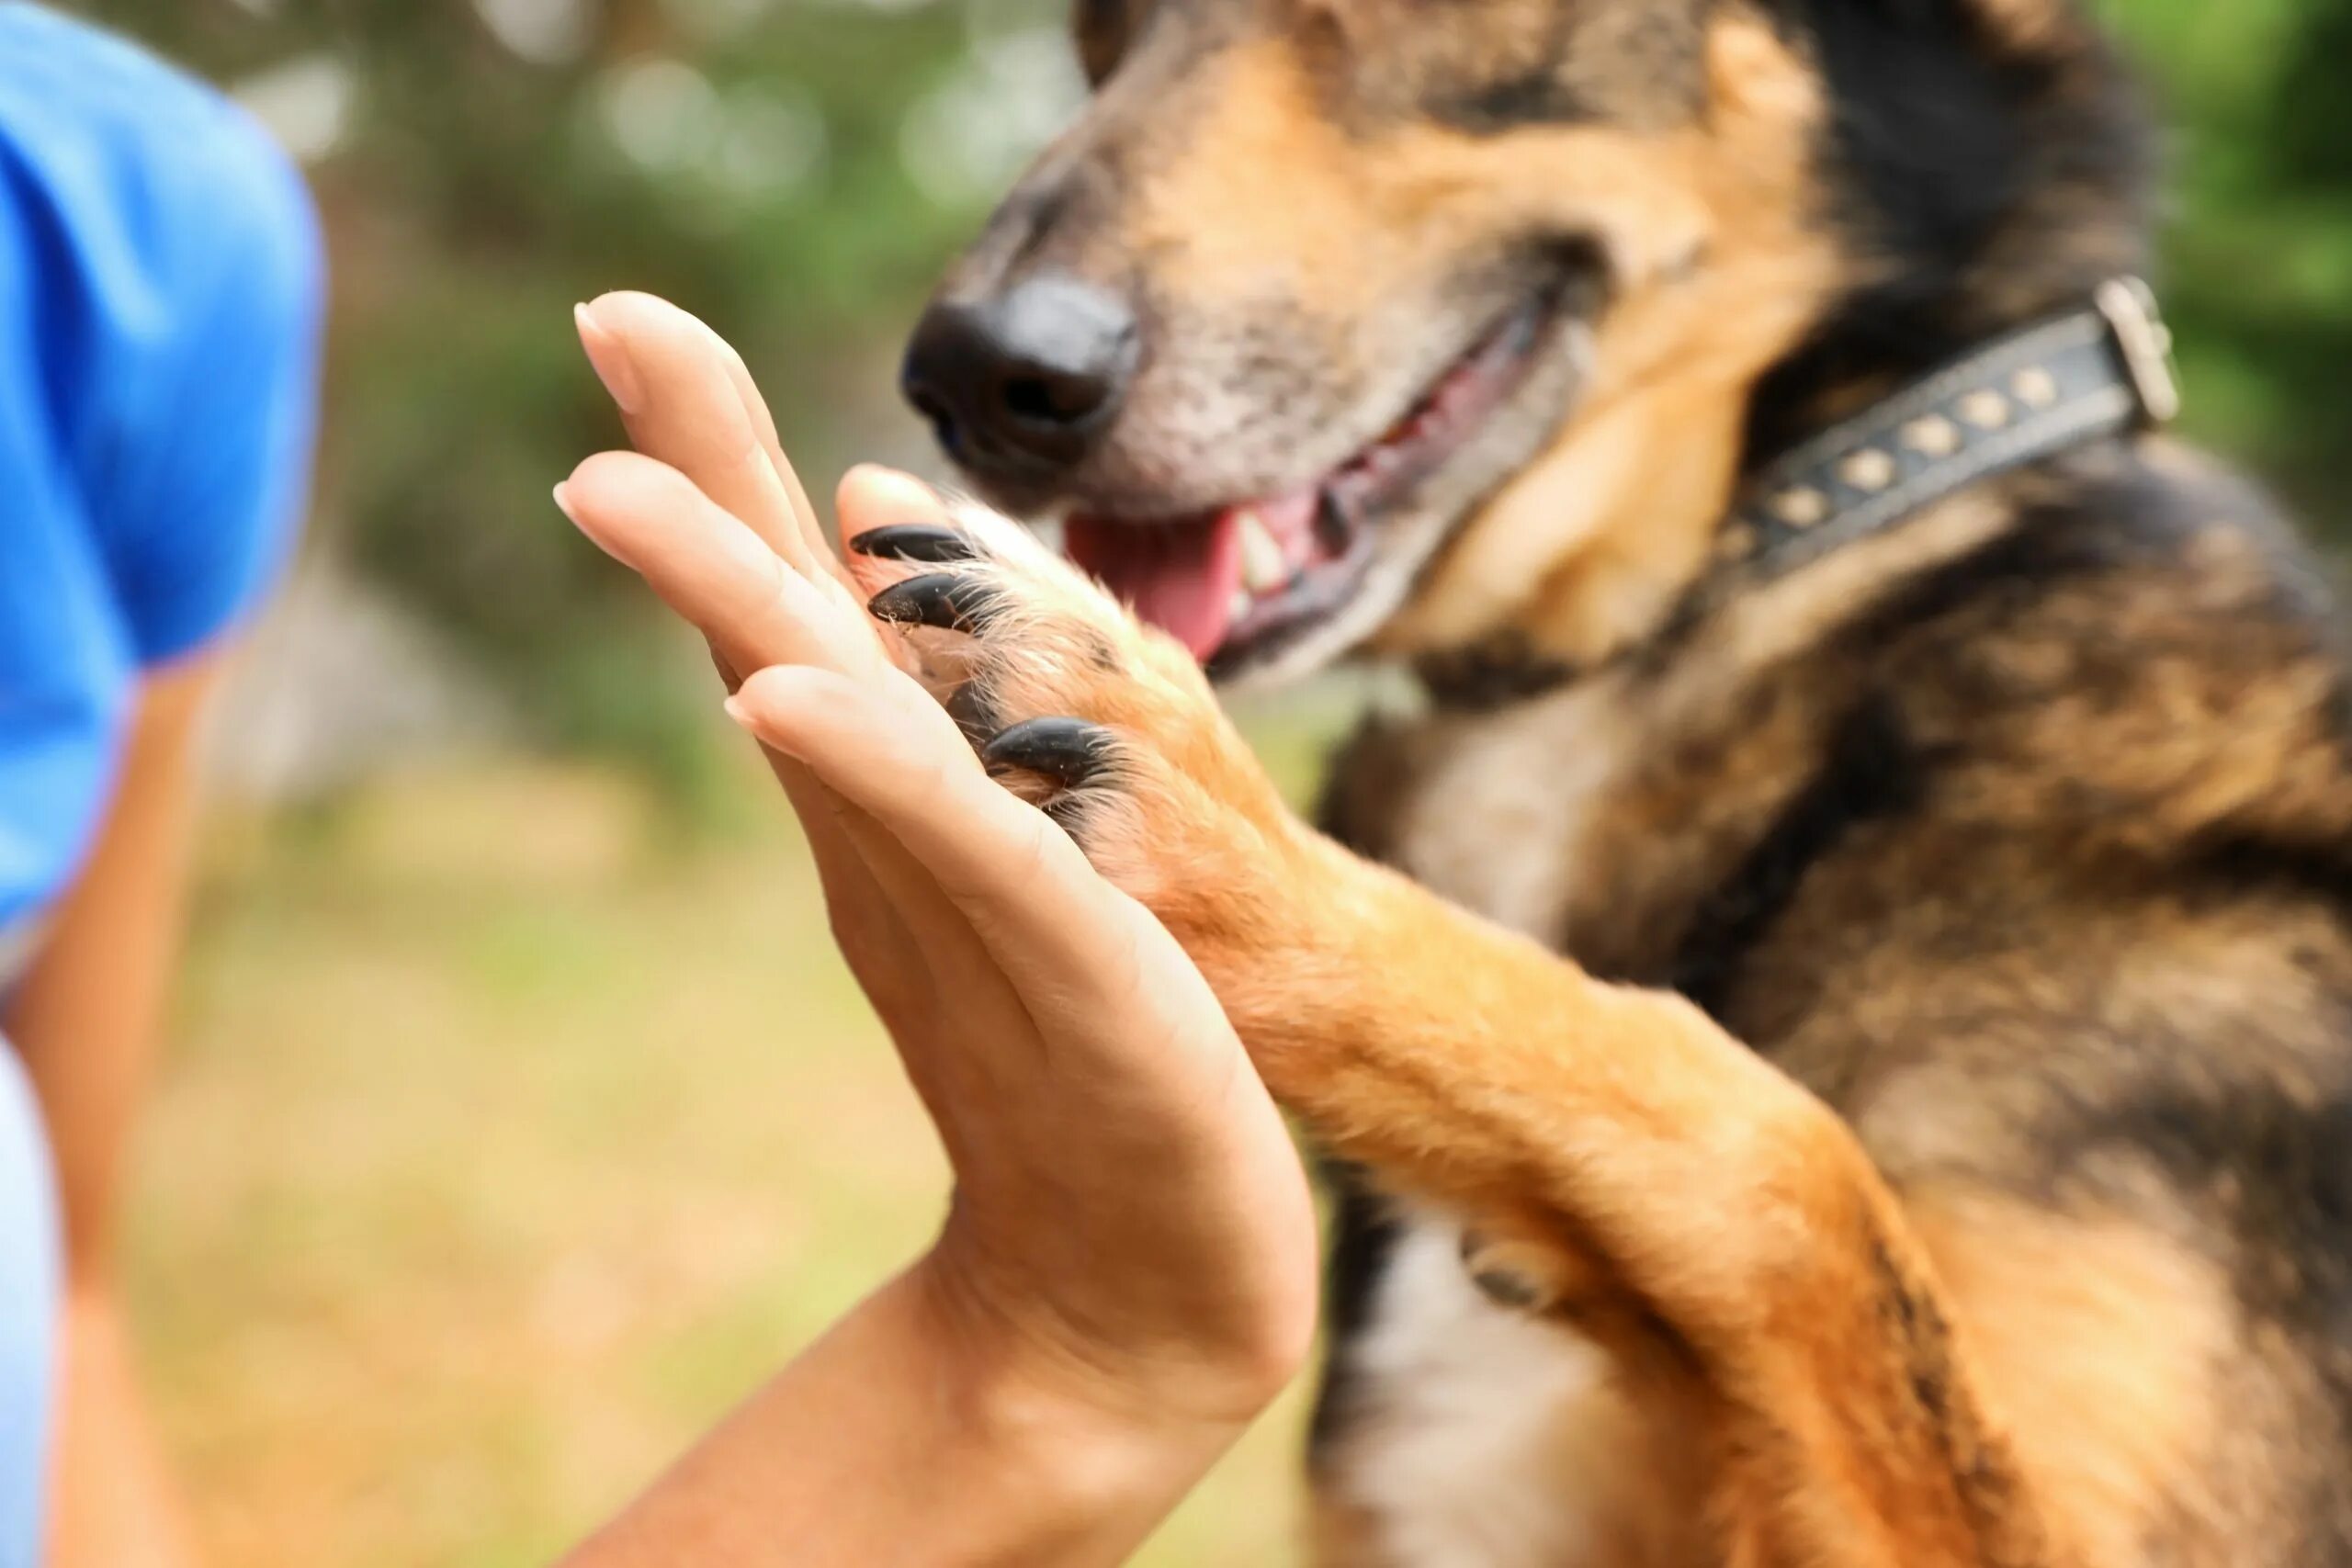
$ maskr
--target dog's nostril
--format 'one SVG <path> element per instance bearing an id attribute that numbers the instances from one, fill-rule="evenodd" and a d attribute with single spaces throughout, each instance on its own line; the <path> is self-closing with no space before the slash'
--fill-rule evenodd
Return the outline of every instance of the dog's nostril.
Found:
<path id="1" fill-rule="evenodd" d="M 1037 378 L 1016 378 L 1005 383 L 1002 394 L 1006 406 L 1017 416 L 1036 420 L 1055 420 L 1066 417 L 1064 410 L 1056 403 L 1047 382 Z"/>
<path id="2" fill-rule="evenodd" d="M 1008 411 L 1019 418 L 1049 423 L 1071 423 L 1085 419 L 1098 410 L 1105 400 L 1105 387 L 1098 380 L 1067 378 L 1031 377 L 1008 379 L 1001 393 Z"/>
<path id="3" fill-rule="evenodd" d="M 1135 316 L 1122 299 L 1066 275 L 1047 273 L 1026 277 L 1001 293 L 972 301 L 943 300 L 927 311 L 910 344 L 902 381 L 905 396 L 932 424 L 949 454 L 966 466 L 1001 468 L 1005 478 L 1045 479 L 1074 467 L 1089 454 L 1123 400 L 1137 357 Z"/>

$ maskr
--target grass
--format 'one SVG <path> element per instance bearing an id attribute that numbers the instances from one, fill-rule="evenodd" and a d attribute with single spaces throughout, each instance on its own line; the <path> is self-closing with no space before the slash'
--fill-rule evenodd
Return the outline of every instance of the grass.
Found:
<path id="1" fill-rule="evenodd" d="M 304 817 L 219 821 L 210 839 L 172 1059 L 143 1142 L 133 1234 L 138 1320 L 165 1429 L 213 1562 L 513 1568 L 547 1562 L 620 1504 L 736 1399 L 924 1242 L 944 1203 L 945 1170 L 878 1030 L 831 950 L 808 863 L 785 813 L 746 772 L 744 826 L 718 841 L 682 846 L 636 793 L 606 775 L 492 759 L 388 778 Z M 1294 1561 L 1302 1389 L 1271 1415 L 1137 1561 L 1148 1564 Z"/>

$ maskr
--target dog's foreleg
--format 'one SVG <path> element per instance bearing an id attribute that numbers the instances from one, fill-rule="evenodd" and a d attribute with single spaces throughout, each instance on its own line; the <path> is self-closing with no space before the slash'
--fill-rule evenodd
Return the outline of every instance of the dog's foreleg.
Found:
<path id="1" fill-rule="evenodd" d="M 1764 1564 L 2040 1564 L 2061 1557 L 1976 1385 L 1928 1268 L 1894 1199 L 1848 1129 L 1830 1111 L 1677 996 L 1600 983 L 1532 942 L 1476 919 L 1413 885 L 1317 840 L 1307 852 L 1310 919 L 1283 924 L 1315 940 L 1299 951 L 1234 953 L 1208 941 L 1197 952 L 1272 1089 L 1334 1150 L 1507 1237 L 1494 1256 L 1572 1298 L 1589 1260 L 1686 1354 L 1712 1428 L 1713 1495 L 1729 1560 Z M 1563 1272 L 1544 1282 L 1546 1248 Z"/>
<path id="2" fill-rule="evenodd" d="M 1849 1567 L 2047 1563 L 2055 1556 L 2002 1432 L 1988 1416 L 1938 1287 L 1890 1192 L 1848 1129 L 1824 1106 L 1675 996 L 1612 987 L 1310 833 L 1288 812 L 1181 647 L 1145 627 L 1021 529 L 989 513 L 969 512 L 949 550 L 936 537 L 895 612 L 951 636 L 925 669 L 957 697 L 991 767 L 1061 821 L 1096 866 L 1166 923 L 1215 987 L 1272 1090 L 1340 1155 L 1458 1209 L 1523 1271 L 1558 1265 L 1549 1288 L 1617 1293 L 1687 1374 L 1704 1412 L 1726 1554 L 1733 1562 Z"/>

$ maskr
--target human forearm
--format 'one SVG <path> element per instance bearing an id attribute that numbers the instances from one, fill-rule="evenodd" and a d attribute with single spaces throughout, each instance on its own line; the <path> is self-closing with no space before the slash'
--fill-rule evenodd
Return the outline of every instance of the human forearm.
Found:
<path id="1" fill-rule="evenodd" d="M 928 1261 L 881 1288 L 730 1415 L 630 1507 L 566 1560 L 565 1568 L 624 1568 L 691 1562 L 717 1568 L 906 1564 L 942 1568 L 1017 1563 L 1031 1568 L 1082 1568 L 1122 1562 L 1243 1429 L 1238 1423 L 1170 1420 L 1165 1413 L 1120 1409 L 1116 1389 L 1090 1398 L 1083 1368 L 1039 1363 L 1028 1349 L 963 1310 Z"/>
<path id="2" fill-rule="evenodd" d="M 104 826 L 31 970 L 10 998 L 0 1031 L 21 1052 L 41 1106 L 57 1166 L 69 1279 L 76 1288 L 103 1288 L 112 1258 L 112 1229 L 131 1130 L 149 1077 L 180 932 L 192 807 L 192 748 L 206 698 L 216 682 L 220 656 L 207 654 L 152 675 L 146 682 Z"/>
<path id="3" fill-rule="evenodd" d="M 50 1555 L 51 1568 L 183 1568 L 196 1560 L 190 1530 L 141 1395 L 133 1348 L 118 1293 L 104 1280 L 71 1289 L 62 1314 L 52 1466 L 58 1483 L 51 1497 Z"/>
<path id="4" fill-rule="evenodd" d="M 192 740 L 220 660 L 204 655 L 151 675 L 143 693 L 105 825 L 32 969 L 11 1000 L 0 1031 L 21 1051 L 38 1096 L 54 1160 L 62 1214 L 66 1291 L 57 1381 L 49 1560 L 57 1568 L 168 1568 L 188 1561 L 186 1526 L 151 1435 L 116 1283 L 114 1226 L 133 1122 L 149 1077 L 180 927 L 189 822 Z"/>

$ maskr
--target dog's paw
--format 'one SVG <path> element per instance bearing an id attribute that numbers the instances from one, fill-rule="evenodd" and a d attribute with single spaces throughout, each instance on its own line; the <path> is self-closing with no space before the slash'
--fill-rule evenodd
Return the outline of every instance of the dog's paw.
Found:
<path id="1" fill-rule="evenodd" d="M 955 505 L 948 523 L 903 525 L 870 529 L 850 542 L 856 571 L 876 617 L 900 626 L 922 679 L 949 709 L 994 775 L 1060 823 L 1108 878 L 1157 914 L 1216 982 L 1220 959 L 1273 934 L 1305 861 L 1302 829 L 1228 721 L 1193 658 L 1174 640 L 1146 626 L 1022 525 L 977 505 Z"/>

